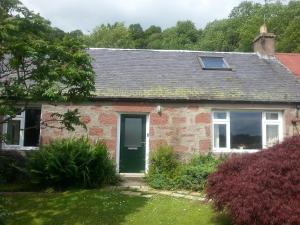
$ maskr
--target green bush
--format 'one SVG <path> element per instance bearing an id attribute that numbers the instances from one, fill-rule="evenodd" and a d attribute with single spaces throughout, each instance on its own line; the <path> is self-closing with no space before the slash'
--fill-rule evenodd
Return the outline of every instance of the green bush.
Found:
<path id="1" fill-rule="evenodd" d="M 221 160 L 215 157 L 214 157 L 210 154 L 206 155 L 200 155 L 193 158 L 190 163 L 183 165 L 181 171 L 180 175 L 176 178 L 175 182 L 176 188 L 181 189 L 186 189 L 195 191 L 199 191 L 203 190 L 207 179 L 209 174 L 215 171 Z"/>
<path id="2" fill-rule="evenodd" d="M 150 163 L 149 170 L 147 175 L 146 180 L 151 187 L 159 189 L 184 189 L 188 190 L 199 191 L 203 190 L 206 182 L 206 180 L 209 174 L 215 171 L 218 165 L 222 160 L 215 157 L 210 154 L 204 155 L 198 155 L 192 158 L 192 160 L 186 163 L 181 163 L 177 157 L 171 146 L 162 146 L 152 153 L 150 157 Z"/>
<path id="3" fill-rule="evenodd" d="M 116 183 L 118 180 L 115 172 L 115 168 L 113 163 L 109 156 L 107 148 L 104 143 L 98 142 L 92 146 L 85 137 L 79 139 L 73 139 L 57 140 L 46 146 L 42 146 L 40 150 L 33 153 L 28 157 L 27 170 L 30 178 L 33 183 L 47 186 L 66 187 L 74 186 L 85 187 L 94 187 L 103 185 Z"/>
<path id="4" fill-rule="evenodd" d="M 15 183 L 22 182 L 25 180 L 27 180 L 26 173 L 24 173 L 25 161 L 25 157 L 20 154 L 19 152 L 15 151 L 0 151 L 0 184 L 3 183 Z"/>
<path id="5" fill-rule="evenodd" d="M 176 174 L 180 165 L 179 161 L 176 157 L 176 155 L 173 150 L 170 146 L 160 146 L 158 149 L 153 152 L 150 156 L 150 164 L 148 173 L 146 179 L 150 186 L 160 189 L 168 189 L 172 188 L 173 184 L 173 180 L 176 176 Z"/>

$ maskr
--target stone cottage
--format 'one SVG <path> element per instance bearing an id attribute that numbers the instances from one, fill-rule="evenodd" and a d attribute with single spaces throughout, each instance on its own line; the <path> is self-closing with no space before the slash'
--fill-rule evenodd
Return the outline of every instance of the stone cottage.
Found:
<path id="1" fill-rule="evenodd" d="M 7 133 L 9 141 L 1 146 L 3 150 L 24 150 L 33 149 L 40 144 L 50 143 L 51 139 L 87 135 L 93 140 L 100 139 L 105 141 L 116 161 L 117 171 L 124 173 L 139 173 L 147 171 L 148 165 L 149 153 L 160 145 L 165 144 L 173 146 L 175 150 L 183 156 L 188 156 L 195 153 L 235 153 L 254 152 L 272 145 L 281 141 L 286 137 L 299 134 L 298 118 L 300 113 L 300 81 L 274 57 L 274 35 L 263 32 L 254 40 L 254 53 L 186 51 L 176 50 L 143 50 L 121 49 L 89 49 L 88 52 L 93 59 L 93 65 L 96 75 L 96 96 L 88 102 L 83 102 L 77 105 L 64 105 L 54 106 L 46 104 L 29 109 L 17 116 L 14 120 L 3 127 L 3 132 Z M 80 127 L 74 132 L 52 128 L 48 128 L 24 131 L 24 129 L 40 117 L 45 121 L 54 112 L 65 112 L 68 108 L 73 109 L 78 108 L 81 115 L 81 120 L 87 125 L 87 130 Z"/>

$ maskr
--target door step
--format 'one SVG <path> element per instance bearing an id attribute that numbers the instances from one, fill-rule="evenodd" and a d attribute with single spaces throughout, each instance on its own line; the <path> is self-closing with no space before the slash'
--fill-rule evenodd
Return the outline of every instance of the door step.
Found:
<path id="1" fill-rule="evenodd" d="M 127 178 L 127 177 L 130 178 L 141 177 L 145 177 L 145 173 L 120 173 L 121 178 L 124 178 L 122 177 Z"/>
<path id="2" fill-rule="evenodd" d="M 130 188 L 141 187 L 146 186 L 146 183 L 144 179 L 145 175 L 146 174 L 120 174 L 121 178 L 121 181 L 120 186 L 125 187 L 132 187 Z"/>

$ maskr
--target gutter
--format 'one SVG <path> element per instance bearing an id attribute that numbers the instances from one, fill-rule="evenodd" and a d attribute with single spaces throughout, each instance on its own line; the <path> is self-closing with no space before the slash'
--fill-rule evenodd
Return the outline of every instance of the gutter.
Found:
<path id="1" fill-rule="evenodd" d="M 145 102 L 150 103 L 198 103 L 205 103 L 232 104 L 269 104 L 267 105 L 276 104 L 295 105 L 299 105 L 300 101 L 293 102 L 277 101 L 261 101 L 241 100 L 220 100 L 200 99 L 194 99 L 174 98 L 150 98 L 152 97 L 146 98 L 139 98 L 119 97 L 93 97 L 89 99 L 93 102 L 100 101 L 125 102 L 137 102 L 141 103 Z"/>

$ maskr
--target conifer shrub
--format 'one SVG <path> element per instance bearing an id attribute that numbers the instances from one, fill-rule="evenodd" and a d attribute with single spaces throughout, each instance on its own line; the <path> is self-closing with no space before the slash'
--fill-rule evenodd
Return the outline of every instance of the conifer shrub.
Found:
<path id="1" fill-rule="evenodd" d="M 60 187 L 95 187 L 107 184 L 115 184 L 118 180 L 115 171 L 115 167 L 110 157 L 105 143 L 99 142 L 91 145 L 86 138 L 81 138 L 79 139 L 71 139 L 57 140 L 47 145 L 41 147 L 39 151 L 35 151 L 28 157 L 27 170 L 32 182 L 43 186 Z"/>
<path id="2" fill-rule="evenodd" d="M 207 182 L 206 190 L 208 198 L 212 199 L 215 207 L 219 210 L 228 212 L 236 225 L 293 225 L 300 224 L 300 137 L 296 136 L 285 140 L 285 141 L 270 148 L 256 153 L 245 155 L 235 156 L 221 164 L 216 172 L 209 175 Z"/>

